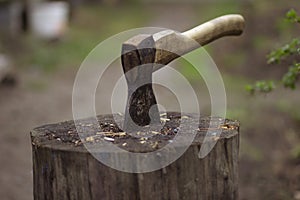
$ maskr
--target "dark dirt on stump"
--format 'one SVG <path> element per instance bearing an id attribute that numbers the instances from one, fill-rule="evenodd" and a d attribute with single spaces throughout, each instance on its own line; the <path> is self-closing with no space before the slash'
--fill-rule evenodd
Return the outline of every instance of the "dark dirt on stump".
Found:
<path id="1" fill-rule="evenodd" d="M 217 141 L 220 138 L 228 137 L 236 133 L 239 127 L 239 122 L 218 117 L 200 117 L 200 120 L 197 115 L 173 112 L 161 113 L 161 120 L 166 123 L 163 124 L 151 125 L 151 130 L 142 132 L 140 131 L 129 134 L 125 132 L 117 125 L 121 123 L 122 114 L 104 115 L 97 116 L 98 123 L 93 122 L 92 118 L 85 119 L 77 121 L 77 130 L 73 120 L 55 124 L 44 125 L 33 130 L 37 135 L 32 136 L 34 146 L 35 145 L 43 145 L 47 144 L 68 145 L 75 147 L 82 150 L 85 143 L 90 145 L 95 144 L 100 144 L 103 142 L 110 142 L 119 147 L 127 151 L 136 152 L 150 152 L 162 148 L 169 143 L 173 142 L 174 137 L 181 131 L 185 134 L 195 134 L 194 142 L 198 143 L 202 142 L 207 133 L 210 138 Z M 182 123 L 184 120 L 188 120 L 188 123 Z M 198 128 L 192 131 L 196 127 Z"/>

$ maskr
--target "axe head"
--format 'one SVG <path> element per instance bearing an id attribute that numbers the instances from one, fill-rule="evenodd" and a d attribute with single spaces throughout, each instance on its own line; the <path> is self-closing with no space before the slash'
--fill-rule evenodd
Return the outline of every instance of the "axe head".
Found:
<path id="1" fill-rule="evenodd" d="M 155 96 L 152 87 L 152 80 L 153 64 L 155 60 L 155 43 L 151 35 L 146 35 L 142 34 L 134 37 L 123 43 L 122 48 L 122 65 L 125 75 L 128 87 L 128 94 L 127 103 L 125 111 L 125 119 L 123 127 L 123 130 L 127 132 L 135 132 L 140 131 L 142 127 L 150 124 L 151 123 L 159 123 L 159 114 Z"/>

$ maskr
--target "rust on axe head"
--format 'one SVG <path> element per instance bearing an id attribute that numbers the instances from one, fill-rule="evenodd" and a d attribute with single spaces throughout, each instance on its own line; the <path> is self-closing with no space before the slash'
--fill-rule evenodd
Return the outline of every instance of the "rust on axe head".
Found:
<path id="1" fill-rule="evenodd" d="M 123 43 L 122 48 L 122 64 L 126 79 L 128 87 L 128 95 L 126 108 L 125 113 L 125 119 L 123 129 L 128 132 L 132 132 L 137 131 L 143 126 L 148 125 L 151 123 L 156 123 L 160 121 L 158 109 L 155 96 L 152 87 L 152 79 L 153 65 L 155 57 L 155 43 L 151 35 L 142 34 L 134 37 Z"/>

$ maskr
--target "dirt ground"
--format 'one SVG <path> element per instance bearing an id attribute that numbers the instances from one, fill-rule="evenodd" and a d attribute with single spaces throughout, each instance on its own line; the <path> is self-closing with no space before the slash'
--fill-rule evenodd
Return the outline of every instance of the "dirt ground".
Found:
<path id="1" fill-rule="evenodd" d="M 220 41 L 212 46 L 216 49 L 222 49 L 226 48 L 226 52 L 232 55 L 237 54 L 238 49 L 247 49 L 248 54 L 243 62 L 239 63 L 242 68 L 230 68 L 231 63 L 223 64 L 228 58 L 224 53 L 214 49 L 212 53 L 218 66 L 222 66 L 221 73 L 225 75 L 224 80 L 228 101 L 228 108 L 231 112 L 230 117 L 237 117 L 241 122 L 241 132 L 240 179 L 240 199 L 246 200 L 259 199 L 300 199 L 300 160 L 290 158 L 292 146 L 299 144 L 300 138 L 299 133 L 300 123 L 295 120 L 284 110 L 278 108 L 278 101 L 285 102 L 288 97 L 289 103 L 296 103 L 300 97 L 297 92 L 287 91 L 281 89 L 268 96 L 249 97 L 244 91 L 244 83 L 262 75 L 260 66 L 266 65 L 264 55 L 255 51 L 251 38 L 257 31 L 262 31 L 266 34 L 271 34 L 272 28 L 268 22 L 273 16 L 266 16 L 262 22 L 258 16 L 254 17 L 245 11 L 246 19 L 250 19 L 249 25 L 241 41 L 232 39 Z M 72 90 L 77 67 L 59 70 L 47 75 L 38 70 L 26 70 L 16 68 L 17 85 L 13 87 L 0 85 L 0 188 L 0 197 L 4 200 L 32 200 L 32 171 L 31 148 L 29 133 L 32 128 L 45 124 L 72 119 Z M 197 18 L 191 6 L 184 7 L 180 6 L 175 8 L 182 14 L 178 21 L 178 25 L 170 22 L 174 21 L 172 12 L 162 12 L 163 8 L 155 7 L 157 14 L 148 25 L 165 27 L 183 30 L 193 25 L 193 21 Z M 240 82 L 231 82 L 246 76 L 247 79 Z M 278 74 L 281 70 L 275 70 L 274 75 Z M 268 48 L 261 51 L 267 52 Z M 228 79 L 228 74 L 233 77 Z"/>

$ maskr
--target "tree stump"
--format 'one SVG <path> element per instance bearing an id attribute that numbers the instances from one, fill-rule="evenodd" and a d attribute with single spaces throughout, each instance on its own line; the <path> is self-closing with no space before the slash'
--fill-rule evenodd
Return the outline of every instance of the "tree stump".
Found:
<path id="1" fill-rule="evenodd" d="M 214 199 L 238 199 L 238 169 L 239 135 L 239 125 L 238 121 L 226 120 L 217 127 L 209 127 L 209 122 L 221 120 L 216 117 L 200 117 L 200 123 L 193 142 L 181 157 L 171 164 L 161 169 L 146 173 L 126 173 L 111 168 L 103 164 L 93 157 L 83 144 L 88 143 L 92 145 L 110 142 L 129 151 L 138 152 L 154 151 L 162 147 L 172 140 L 176 134 L 176 128 L 183 114 L 169 113 L 165 117 L 169 119 L 158 134 L 150 138 L 145 142 L 141 142 L 141 138 L 136 138 L 128 135 L 118 128 L 112 115 L 97 116 L 98 125 L 89 124 L 87 119 L 78 124 L 84 129 L 84 138 L 80 138 L 73 121 L 68 121 L 55 124 L 45 125 L 34 129 L 31 133 L 33 157 L 34 195 L 34 200 L 97 200 L 101 199 L 108 200 L 194 200 L 201 199 L 205 200 Z M 221 130 L 221 135 L 217 136 L 213 135 L 207 136 L 218 142 L 212 150 L 204 159 L 199 159 L 198 154 L 206 132 L 215 129 Z M 186 114 L 189 118 L 193 118 L 193 114 Z M 105 141 L 109 137 L 111 141 Z"/>

